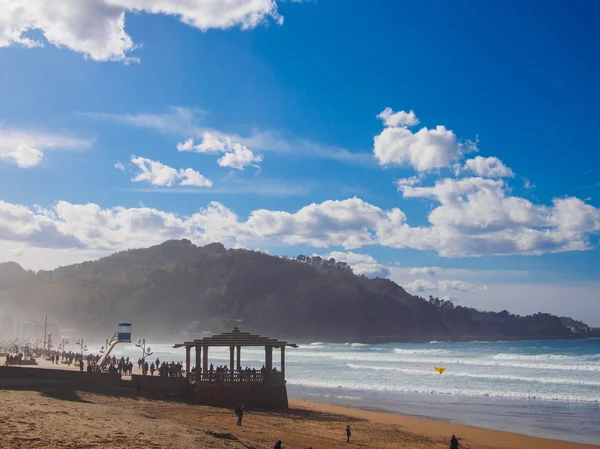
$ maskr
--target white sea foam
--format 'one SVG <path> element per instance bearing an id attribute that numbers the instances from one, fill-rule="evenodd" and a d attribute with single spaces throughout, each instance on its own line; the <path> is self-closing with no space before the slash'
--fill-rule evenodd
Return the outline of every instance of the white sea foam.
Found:
<path id="1" fill-rule="evenodd" d="M 403 349 L 397 348 L 393 350 L 395 354 L 416 354 L 425 356 L 432 355 L 436 356 L 442 354 L 451 354 L 451 351 L 443 349 Z"/>
<path id="2" fill-rule="evenodd" d="M 539 375 L 535 376 L 525 376 L 502 374 L 461 372 L 446 370 L 443 375 L 446 377 L 462 377 L 480 379 L 489 379 L 528 382 L 550 384 L 577 385 L 595 387 L 600 387 L 600 381 L 592 381 L 568 378 L 543 377 Z M 390 371 L 420 376 L 438 376 L 439 374 L 434 371 L 433 367 L 429 370 L 414 368 L 404 368 L 388 366 L 376 366 L 350 364 L 346 365 L 352 369 L 382 371 Z"/>
<path id="3" fill-rule="evenodd" d="M 455 388 L 440 386 L 433 387 L 416 385 L 392 385 L 384 383 L 343 382 L 331 380 L 307 379 L 302 379 L 292 378 L 288 380 L 288 384 L 314 388 L 339 389 L 355 391 L 373 391 L 403 393 L 454 395 L 478 397 L 494 397 L 516 399 L 533 399 L 550 401 L 600 403 L 600 395 L 591 396 L 589 395 L 565 394 L 554 392 L 542 392 L 536 393 L 525 391 L 497 390 L 481 390 L 470 388 Z"/>
<path id="4" fill-rule="evenodd" d="M 308 396 L 322 397 L 338 399 L 355 400 L 359 400 L 364 399 L 361 397 L 354 396 L 336 395 L 325 394 L 313 393 L 309 393 Z"/>
<path id="5" fill-rule="evenodd" d="M 537 354 L 533 355 L 525 354 L 502 353 L 491 356 L 492 359 L 497 360 L 507 360 L 530 361 L 566 361 L 570 362 L 585 361 L 592 361 L 600 358 L 600 354 L 596 354 L 580 356 L 575 356 L 560 354 Z"/>

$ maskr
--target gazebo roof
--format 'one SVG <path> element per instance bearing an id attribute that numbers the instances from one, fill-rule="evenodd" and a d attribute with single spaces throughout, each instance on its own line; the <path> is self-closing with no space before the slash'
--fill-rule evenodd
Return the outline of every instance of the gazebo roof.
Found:
<path id="1" fill-rule="evenodd" d="M 245 332 L 241 332 L 236 326 L 233 331 L 216 335 L 209 336 L 174 345 L 174 348 L 176 348 L 201 345 L 199 346 L 253 346 L 278 347 L 287 346 L 297 348 L 296 344 L 271 338 Z"/>

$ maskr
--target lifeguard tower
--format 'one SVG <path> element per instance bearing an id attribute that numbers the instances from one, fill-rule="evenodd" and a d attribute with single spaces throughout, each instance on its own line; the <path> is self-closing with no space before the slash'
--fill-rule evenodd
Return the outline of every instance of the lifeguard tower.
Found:
<path id="1" fill-rule="evenodd" d="M 98 363 L 99 368 L 103 366 L 108 358 L 113 348 L 119 343 L 131 343 L 131 323 L 119 323 L 117 331 L 113 336 L 110 341 L 107 340 L 103 353 Z"/>

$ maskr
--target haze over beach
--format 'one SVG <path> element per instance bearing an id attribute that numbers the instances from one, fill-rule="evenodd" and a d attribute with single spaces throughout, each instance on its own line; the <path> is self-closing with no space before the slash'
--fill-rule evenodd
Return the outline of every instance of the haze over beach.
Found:
<path id="1" fill-rule="evenodd" d="M 600 33 L 596 23 L 600 8 L 595 2 L 494 3 L 333 0 L 165 0 L 155 1 L 108 0 L 0 1 L 0 353 L 8 366 L 0 367 L 0 447 L 106 447 L 271 447 L 280 439 L 284 448 L 335 447 L 346 443 L 345 426 L 354 428 L 351 444 L 366 447 L 445 448 L 454 432 L 463 448 L 574 448 L 600 444 L 600 250 L 600 158 L 595 130 L 599 121 Z M 149 346 L 166 365 L 158 378 L 134 363 Z M 249 417 L 244 427 L 225 422 L 238 400 L 244 400 Z M 91 439 L 88 422 L 113 413 L 115 417 Z M 135 365 L 133 375 L 123 369 L 128 356 Z"/>

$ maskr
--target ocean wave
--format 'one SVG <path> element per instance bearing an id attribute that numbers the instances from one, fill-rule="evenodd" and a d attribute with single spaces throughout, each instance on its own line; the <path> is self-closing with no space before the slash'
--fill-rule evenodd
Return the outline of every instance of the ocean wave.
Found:
<path id="1" fill-rule="evenodd" d="M 337 351 L 327 352 L 305 352 L 299 351 L 293 353 L 295 358 L 301 363 L 307 359 L 320 360 L 325 359 L 349 362 L 394 363 L 424 363 L 446 365 L 470 365 L 513 368 L 523 368 L 541 370 L 577 371 L 594 372 L 600 372 L 600 363 L 589 361 L 581 361 L 577 363 L 546 363 L 539 361 L 513 360 L 497 360 L 489 358 L 474 358 L 466 355 L 462 357 L 458 354 L 453 354 L 449 352 L 410 353 L 392 352 L 394 353 L 376 352 L 372 353 L 366 352 L 341 352 Z"/>
<path id="2" fill-rule="evenodd" d="M 343 382 L 343 383 L 332 381 L 297 379 L 292 378 L 288 380 L 288 385 L 293 385 L 314 388 L 340 389 L 354 391 L 371 391 L 405 393 L 430 394 L 463 396 L 478 397 L 492 397 L 512 399 L 552 401 L 563 402 L 600 403 L 600 396 L 579 395 L 554 393 L 552 392 L 538 393 L 511 391 L 499 391 L 479 390 L 471 388 L 458 388 L 430 387 L 414 385 L 407 386 L 391 385 L 380 383 L 361 383 Z"/>
<path id="3" fill-rule="evenodd" d="M 530 376 L 522 376 L 506 374 L 478 373 L 459 372 L 446 370 L 442 376 L 449 377 L 474 378 L 478 379 L 501 380 L 527 382 L 563 385 L 574 385 L 594 387 L 600 387 L 600 382 L 596 381 L 590 381 L 577 379 L 557 378 L 550 378 L 538 376 L 534 377 Z M 365 365 L 347 364 L 348 367 L 352 369 L 382 371 L 390 371 L 416 375 L 430 375 L 437 376 L 432 367 L 431 370 L 427 370 L 411 368 L 406 368 L 383 366 L 373 366 Z"/>
<path id="4" fill-rule="evenodd" d="M 395 354 L 404 354 L 425 355 L 423 356 L 431 355 L 448 354 L 452 354 L 452 352 L 444 349 L 405 349 L 395 348 L 394 351 Z"/>
<path id="5" fill-rule="evenodd" d="M 600 358 L 600 354 L 593 354 L 577 356 L 558 354 L 538 354 L 532 355 L 508 353 L 500 353 L 489 357 L 495 360 L 502 360 L 543 361 L 549 360 L 556 361 L 585 361 L 594 360 Z"/>
<path id="6" fill-rule="evenodd" d="M 361 400 L 364 398 L 362 397 L 351 396 L 339 395 L 321 394 L 317 393 L 309 393 L 308 396 L 322 397 L 329 398 L 341 399 L 352 400 Z"/>

